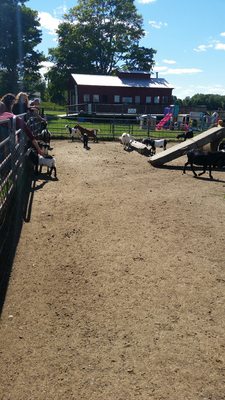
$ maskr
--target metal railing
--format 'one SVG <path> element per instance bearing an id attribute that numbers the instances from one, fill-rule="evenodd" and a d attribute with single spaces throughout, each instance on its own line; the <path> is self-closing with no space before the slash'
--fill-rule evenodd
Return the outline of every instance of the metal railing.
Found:
<path id="1" fill-rule="evenodd" d="M 164 138 L 164 137 L 172 139 L 176 138 L 176 131 L 167 132 L 161 131 L 157 131 L 151 126 L 147 126 L 143 128 L 140 124 L 140 121 L 135 118 L 116 118 L 112 116 L 111 118 L 99 117 L 92 116 L 84 117 L 81 122 L 78 118 L 74 116 L 67 119 L 61 117 L 55 116 L 53 117 L 48 117 L 48 128 L 52 135 L 52 139 L 70 139 L 68 128 L 66 126 L 68 125 L 72 128 L 77 124 L 90 129 L 97 129 L 99 133 L 97 133 L 99 140 L 118 140 L 124 132 L 129 133 L 135 137 L 135 138 L 140 139 L 150 136 L 154 138 Z"/>
<path id="2" fill-rule="evenodd" d="M 24 181 L 26 165 L 25 159 L 25 155 L 27 144 L 27 137 L 21 129 L 17 130 L 16 127 L 16 120 L 18 117 L 22 118 L 24 116 L 20 115 L 0 122 L 0 254 L 7 236 L 6 232 L 8 211 L 10 210 L 12 205 L 16 207 L 18 206 L 14 200 L 16 194 L 22 195 L 20 188 L 21 188 Z M 35 136 L 40 128 L 38 121 L 33 120 L 26 122 L 32 129 Z"/>
<path id="3" fill-rule="evenodd" d="M 21 130 L 16 130 L 16 118 L 0 122 L 0 230 L 4 223 L 6 214 L 13 196 L 15 192 L 18 182 L 23 172 L 24 162 L 24 152 L 26 139 L 24 135 Z M 3 241 L 1 239 L 0 248 L 0 252 L 3 245 Z"/>

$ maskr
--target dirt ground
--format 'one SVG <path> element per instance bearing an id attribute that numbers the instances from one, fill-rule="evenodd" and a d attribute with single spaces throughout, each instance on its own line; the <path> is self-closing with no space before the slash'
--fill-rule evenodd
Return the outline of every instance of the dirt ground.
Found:
<path id="1" fill-rule="evenodd" d="M 116 142 L 91 143 L 89 151 L 83 149 L 81 143 L 70 143 L 66 141 L 55 141 L 53 153 L 57 160 L 58 180 L 48 180 L 44 174 L 36 181 L 30 221 L 24 224 L 14 263 L 10 282 L 1 318 L 0 335 L 0 400 L 225 400 L 225 213 L 225 174 L 221 171 L 214 171 L 215 180 L 209 180 L 208 174 L 196 180 L 189 169 L 184 176 L 181 169 L 187 157 L 182 157 L 159 169 L 150 165 L 147 158 L 137 153 L 124 151 L 122 145 Z"/>

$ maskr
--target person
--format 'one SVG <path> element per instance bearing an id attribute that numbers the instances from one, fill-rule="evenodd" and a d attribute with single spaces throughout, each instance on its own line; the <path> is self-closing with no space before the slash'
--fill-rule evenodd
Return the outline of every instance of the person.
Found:
<path id="1" fill-rule="evenodd" d="M 7 93 L 1 98 L 1 102 L 5 105 L 5 109 L 0 115 L 0 121 L 15 117 L 15 115 L 12 111 L 13 106 L 15 102 L 16 97 L 15 95 L 11 93 Z M 16 129 L 22 129 L 25 133 L 35 149 L 36 149 L 37 153 L 41 155 L 44 155 L 44 153 L 39 146 L 38 143 L 29 127 L 28 127 L 26 123 L 21 117 L 17 117 L 16 120 Z"/>
<path id="2" fill-rule="evenodd" d="M 13 106 L 12 110 L 13 114 L 17 115 L 27 113 L 29 108 L 29 101 L 27 93 L 21 92 L 19 92 L 16 96 L 14 105 Z"/>
<path id="3" fill-rule="evenodd" d="M 5 105 L 1 100 L 0 103 L 0 116 L 5 110 Z"/>
<path id="4" fill-rule="evenodd" d="M 30 101 L 29 107 L 28 110 L 28 119 L 30 118 L 34 118 L 38 120 L 40 123 L 44 123 L 47 121 L 41 116 L 40 111 L 40 100 L 37 98 L 33 99 L 35 100 Z"/>

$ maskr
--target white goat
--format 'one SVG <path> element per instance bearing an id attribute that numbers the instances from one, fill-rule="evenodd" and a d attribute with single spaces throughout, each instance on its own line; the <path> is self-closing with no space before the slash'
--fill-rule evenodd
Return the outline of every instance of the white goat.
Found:
<path id="1" fill-rule="evenodd" d="M 134 140 L 136 139 L 131 135 L 129 133 L 125 133 L 125 131 L 120 138 L 121 144 L 125 145 L 124 146 L 124 148 L 129 148 L 130 143 Z"/>
<path id="2" fill-rule="evenodd" d="M 47 172 L 50 177 L 52 173 L 52 171 L 54 171 L 54 175 L 55 179 L 57 177 L 56 166 L 56 159 L 54 157 L 50 156 L 45 157 L 38 154 L 38 164 L 40 167 L 40 174 L 42 171 L 42 167 L 45 166 L 47 167 Z"/>

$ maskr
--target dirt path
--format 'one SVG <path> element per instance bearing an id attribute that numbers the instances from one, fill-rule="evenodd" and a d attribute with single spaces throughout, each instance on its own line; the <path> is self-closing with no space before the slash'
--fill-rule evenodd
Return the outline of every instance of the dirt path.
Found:
<path id="1" fill-rule="evenodd" d="M 153 168 L 144 157 L 135 152 L 126 153 L 119 143 L 91 143 L 91 151 L 85 151 L 80 143 L 54 142 L 54 153 L 57 159 L 58 181 L 41 179 L 37 180 L 30 222 L 24 224 L 1 320 L 0 335 L 0 400 L 9 400 L 220 400 L 225 399 L 225 233 L 224 217 L 225 207 L 225 172 L 214 171 L 216 181 L 210 181 L 207 174 L 204 179 L 194 179 L 190 170 L 183 176 L 181 168 L 186 157 L 174 161 L 162 169 Z"/>

